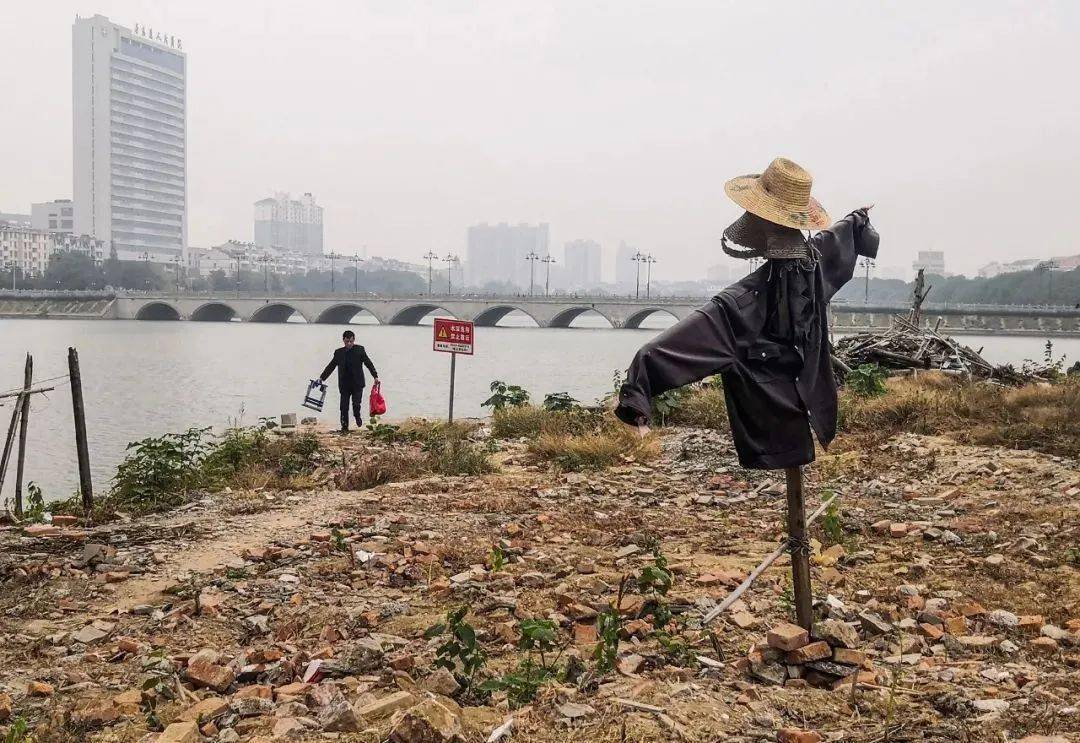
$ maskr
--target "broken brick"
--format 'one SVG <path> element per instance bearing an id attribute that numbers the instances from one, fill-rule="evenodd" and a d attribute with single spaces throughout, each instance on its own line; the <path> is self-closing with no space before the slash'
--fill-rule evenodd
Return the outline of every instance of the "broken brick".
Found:
<path id="1" fill-rule="evenodd" d="M 795 650 L 809 643 L 809 635 L 806 630 L 796 625 L 788 623 L 781 623 L 772 627 L 767 633 L 767 642 L 769 646 L 784 651 Z"/>

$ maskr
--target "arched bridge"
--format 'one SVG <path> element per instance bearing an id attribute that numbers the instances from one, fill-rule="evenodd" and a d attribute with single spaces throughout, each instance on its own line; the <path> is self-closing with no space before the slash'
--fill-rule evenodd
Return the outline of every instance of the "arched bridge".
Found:
<path id="1" fill-rule="evenodd" d="M 567 328 L 580 315 L 593 312 L 615 328 L 639 328 L 647 317 L 658 314 L 680 320 L 708 300 L 704 298 L 633 298 L 602 296 L 478 296 L 422 295 L 386 297 L 337 295 L 331 296 L 213 295 L 159 294 L 117 294 L 105 318 L 148 320 L 233 321 L 280 323 L 298 319 L 311 323 L 346 324 L 365 311 L 381 324 L 414 325 L 431 313 L 473 321 L 480 327 L 494 326 L 511 312 L 520 311 L 544 328 Z M 928 324 L 940 320 L 944 330 L 952 334 L 1021 334 L 1067 336 L 1080 335 L 1080 309 L 1068 307 L 1045 307 L 974 305 L 928 306 L 923 311 Z M 835 303 L 830 306 L 829 321 L 834 331 L 844 333 L 889 327 L 893 314 L 906 314 L 906 306 Z"/>
<path id="2" fill-rule="evenodd" d="M 614 328 L 638 328 L 646 318 L 654 314 L 666 315 L 676 320 L 681 319 L 707 299 L 674 299 L 638 300 L 625 298 L 556 296 L 546 297 L 474 297 L 426 295 L 403 297 L 351 297 L 344 295 L 330 297 L 238 296 L 218 295 L 214 296 L 137 294 L 116 296 L 115 315 L 116 319 L 156 320 L 233 321 L 281 323 L 297 319 L 312 323 L 347 324 L 362 312 L 370 313 L 380 324 L 399 325 L 415 325 L 431 313 L 472 321 L 483 328 L 493 326 L 513 311 L 524 313 L 540 327 L 569 327 L 576 318 L 587 313 L 596 313 Z"/>

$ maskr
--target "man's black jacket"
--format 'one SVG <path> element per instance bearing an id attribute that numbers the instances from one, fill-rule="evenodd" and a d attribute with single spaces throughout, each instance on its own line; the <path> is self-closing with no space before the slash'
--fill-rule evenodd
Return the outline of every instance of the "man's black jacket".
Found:
<path id="1" fill-rule="evenodd" d="M 378 373 L 362 345 L 354 345 L 350 348 L 340 347 L 335 350 L 332 359 L 321 374 L 320 379 L 324 382 L 337 367 L 338 371 L 338 384 L 339 390 L 357 390 L 365 387 L 366 383 L 363 367 L 366 366 L 374 378 L 378 378 Z"/>
<path id="2" fill-rule="evenodd" d="M 722 376 L 729 418 L 740 463 L 747 468 L 774 469 L 805 464 L 815 459 L 811 428 L 824 447 L 835 437 L 837 410 L 837 387 L 831 364 L 826 311 L 829 300 L 853 275 L 857 256 L 877 257 L 879 238 L 864 210 L 858 210 L 810 239 L 817 260 L 771 260 L 641 347 L 628 370 L 627 382 L 621 387 L 616 415 L 631 426 L 651 417 L 651 397 L 720 372 Z"/>

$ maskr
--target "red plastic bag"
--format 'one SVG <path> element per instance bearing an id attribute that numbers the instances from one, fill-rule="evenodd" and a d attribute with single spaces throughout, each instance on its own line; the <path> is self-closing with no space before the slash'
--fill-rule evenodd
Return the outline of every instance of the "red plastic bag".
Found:
<path id="1" fill-rule="evenodd" d="M 386 410 L 386 403 L 384 398 L 381 393 L 381 385 L 379 380 L 375 380 L 369 396 L 369 410 L 371 416 L 379 416 L 385 414 Z"/>

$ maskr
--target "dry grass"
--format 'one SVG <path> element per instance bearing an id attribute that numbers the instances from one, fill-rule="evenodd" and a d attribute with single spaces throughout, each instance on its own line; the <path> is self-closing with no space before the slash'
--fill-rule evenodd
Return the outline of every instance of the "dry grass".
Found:
<path id="1" fill-rule="evenodd" d="M 391 449 L 363 456 L 359 460 L 349 463 L 344 470 L 335 475 L 335 485 L 342 490 L 363 490 L 391 482 L 411 479 L 419 477 L 429 471 L 423 453 L 413 449 Z"/>
<path id="2" fill-rule="evenodd" d="M 668 425 L 678 425 L 700 427 L 715 429 L 725 429 L 729 427 L 724 390 L 720 386 L 706 385 L 697 389 L 690 395 L 686 396 L 680 405 L 668 416 L 667 421 Z"/>
<path id="3" fill-rule="evenodd" d="M 597 430 L 579 434 L 542 434 L 534 441 L 529 444 L 529 452 L 541 459 L 552 462 L 559 470 L 568 471 L 596 470 L 632 461 L 647 461 L 658 457 L 660 449 L 656 436 L 641 438 L 635 430 L 612 419 Z"/>
<path id="4" fill-rule="evenodd" d="M 550 411 L 538 406 L 524 405 L 525 406 L 508 407 L 495 411 L 492 418 L 492 435 L 499 439 L 536 438 L 542 435 L 556 436 L 582 434 L 597 427 L 601 422 L 603 414 L 599 411 L 583 408 L 566 411 Z"/>
<path id="5" fill-rule="evenodd" d="M 985 445 L 997 445 L 1019 449 L 1031 449 L 1058 455 L 1073 456 L 1080 454 L 1080 379 L 1071 378 L 1057 385 L 1031 385 L 1019 388 L 1005 388 L 983 383 L 973 383 L 938 374 L 925 374 L 916 379 L 904 378 L 890 380 L 888 393 L 879 397 L 865 398 L 841 394 L 839 427 L 849 441 L 840 443 L 842 447 L 883 440 L 899 432 L 949 436 L 961 442 Z"/>

